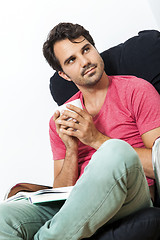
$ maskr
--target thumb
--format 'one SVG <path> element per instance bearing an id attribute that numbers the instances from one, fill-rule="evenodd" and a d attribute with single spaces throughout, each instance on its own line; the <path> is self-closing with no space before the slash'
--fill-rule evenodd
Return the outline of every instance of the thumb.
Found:
<path id="1" fill-rule="evenodd" d="M 60 112 L 58 110 L 54 113 L 53 118 L 54 122 L 60 115 Z"/>

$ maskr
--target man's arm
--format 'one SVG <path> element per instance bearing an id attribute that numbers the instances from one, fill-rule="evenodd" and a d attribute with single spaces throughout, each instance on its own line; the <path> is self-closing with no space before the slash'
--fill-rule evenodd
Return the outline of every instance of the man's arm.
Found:
<path id="1" fill-rule="evenodd" d="M 53 119 L 55 122 L 56 126 L 56 130 L 63 142 L 64 142 L 66 149 L 65 159 L 57 160 L 54 161 L 54 182 L 53 187 L 58 187 L 73 186 L 76 182 L 78 178 L 78 141 L 75 137 L 69 136 L 68 136 L 65 134 L 61 133 L 60 129 L 64 127 L 62 125 L 57 123 L 57 119 L 59 119 L 66 120 L 66 116 L 62 115 L 60 117 L 60 113 L 58 112 L 57 111 L 54 115 Z"/>
<path id="2" fill-rule="evenodd" d="M 145 149 L 139 148 L 135 148 L 139 156 L 143 166 L 145 174 L 149 177 L 154 178 L 154 174 L 152 164 L 152 147 L 154 143 L 154 142 L 160 135 L 160 127 L 158 127 L 143 134 L 142 137 L 143 142 L 146 148 Z"/>
<path id="3" fill-rule="evenodd" d="M 65 114 L 69 117 L 76 119 L 76 122 L 68 122 L 61 120 L 59 120 L 59 124 L 63 124 L 68 128 L 63 128 L 62 127 L 61 132 L 66 134 L 70 136 L 73 136 L 77 138 L 82 142 L 87 145 L 91 146 L 97 150 L 105 141 L 110 139 L 109 137 L 104 135 L 98 131 L 94 125 L 92 118 L 86 111 L 79 109 L 74 106 L 71 105 L 67 107 L 76 112 L 65 111 Z M 160 127 L 159 127 L 145 133 L 142 135 L 142 139 L 146 148 L 135 148 L 135 150 L 139 156 L 140 159 L 142 163 L 146 176 L 149 177 L 154 178 L 154 174 L 152 164 L 152 147 L 154 142 L 160 135 Z M 75 131 L 72 130 L 75 129 Z"/>
<path id="4" fill-rule="evenodd" d="M 154 179 L 154 174 L 152 164 L 152 149 L 150 148 L 134 148 L 138 155 L 141 161 L 144 171 L 146 176 Z"/>
<path id="5" fill-rule="evenodd" d="M 53 186 L 54 188 L 59 187 L 71 186 L 75 185 L 76 182 L 78 178 L 78 157 L 77 152 L 67 151 L 66 154 L 65 159 L 59 160 L 55 160 L 54 163 L 54 182 Z"/>

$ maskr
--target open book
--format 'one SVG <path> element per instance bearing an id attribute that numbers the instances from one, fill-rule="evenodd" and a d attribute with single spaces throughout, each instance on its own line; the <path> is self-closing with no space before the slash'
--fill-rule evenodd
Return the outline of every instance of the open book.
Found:
<path id="1" fill-rule="evenodd" d="M 13 201 L 17 201 L 22 199 L 26 199 L 31 203 L 37 204 L 40 203 L 55 201 L 60 200 L 66 200 L 70 194 L 70 193 L 73 188 L 73 186 L 69 187 L 65 187 L 57 188 L 45 189 L 34 192 L 20 192 L 13 196 L 5 200 L 7 202 Z"/>
<path id="2" fill-rule="evenodd" d="M 152 163 L 155 176 L 155 179 L 157 187 L 158 196 L 160 197 L 160 138 L 157 138 L 152 148 Z"/>

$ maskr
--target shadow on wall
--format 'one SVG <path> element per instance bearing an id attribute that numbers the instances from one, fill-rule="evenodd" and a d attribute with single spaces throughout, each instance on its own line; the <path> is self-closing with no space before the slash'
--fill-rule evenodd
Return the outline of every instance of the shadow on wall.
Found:
<path id="1" fill-rule="evenodd" d="M 157 24 L 160 29 L 160 1 L 158 0 L 153 0 L 155 1 L 151 0 L 148 0 L 150 6 L 152 11 L 157 23 Z"/>

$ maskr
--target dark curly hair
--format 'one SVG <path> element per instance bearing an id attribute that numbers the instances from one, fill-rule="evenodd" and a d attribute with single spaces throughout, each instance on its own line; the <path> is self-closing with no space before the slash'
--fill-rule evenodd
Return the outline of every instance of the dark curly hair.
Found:
<path id="1" fill-rule="evenodd" d="M 81 36 L 82 36 L 86 39 L 94 46 L 95 46 L 94 40 L 93 39 L 87 30 L 82 26 L 78 24 L 66 23 L 60 23 L 57 25 L 50 31 L 46 41 L 43 45 L 43 54 L 49 64 L 54 70 L 59 71 L 63 71 L 59 62 L 54 53 L 53 47 L 56 42 L 61 40 L 68 39 L 73 42 L 73 41 Z"/>

